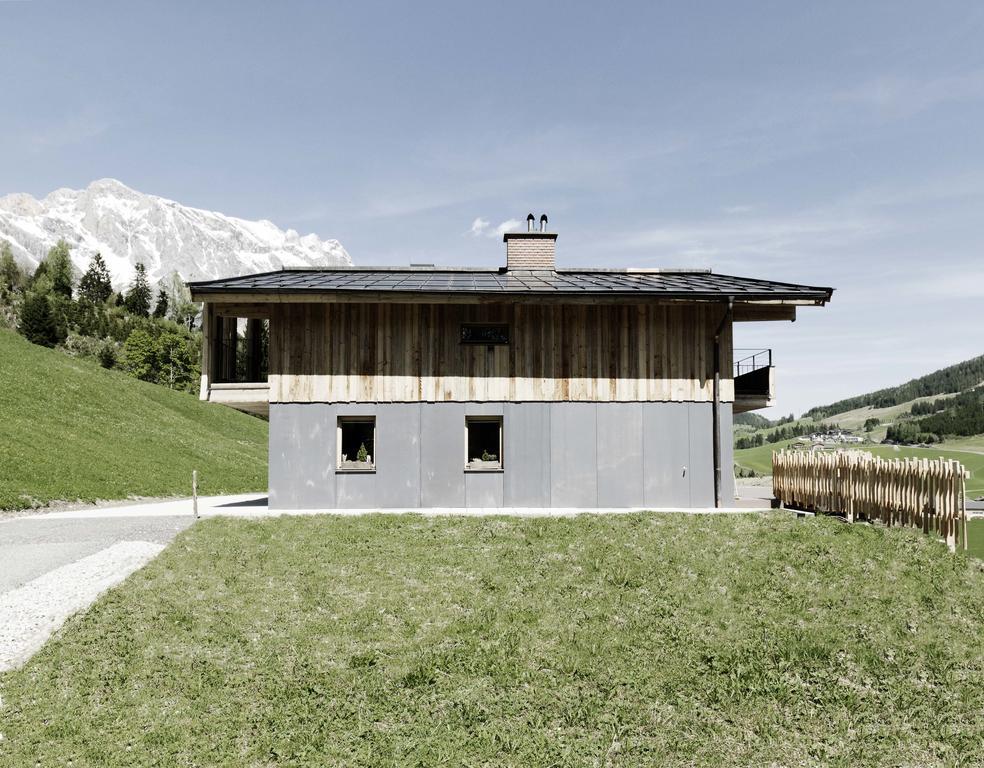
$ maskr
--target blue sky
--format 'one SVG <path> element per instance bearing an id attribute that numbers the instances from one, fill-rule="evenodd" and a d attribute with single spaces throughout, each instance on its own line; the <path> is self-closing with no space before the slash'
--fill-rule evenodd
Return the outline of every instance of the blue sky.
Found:
<path id="1" fill-rule="evenodd" d="M 558 236 L 558 262 L 565 266 L 711 266 L 717 271 L 836 287 L 828 309 L 801 310 L 798 322 L 741 325 L 737 345 L 773 347 L 779 376 L 776 415 L 889 385 L 984 352 L 984 5 L 977 3 L 546 3 L 56 2 L 0 0 L 0 194 L 21 190 L 38 196 L 107 176 L 183 203 L 340 239 L 358 264 L 499 265 L 505 257 L 498 226 L 546 211 Z"/>

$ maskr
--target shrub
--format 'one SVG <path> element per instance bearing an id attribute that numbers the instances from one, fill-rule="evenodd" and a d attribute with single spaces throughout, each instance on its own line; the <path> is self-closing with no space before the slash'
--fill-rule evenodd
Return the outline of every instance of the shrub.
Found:
<path id="1" fill-rule="evenodd" d="M 111 341 L 107 340 L 103 344 L 98 354 L 98 359 L 101 366 L 108 369 L 112 368 L 116 365 L 117 359 L 117 353 L 115 344 Z"/>
<path id="2" fill-rule="evenodd" d="M 148 332 L 139 327 L 130 334 L 123 346 L 121 365 L 124 370 L 139 379 L 152 382 L 156 379 L 156 346 L 154 340 Z"/>

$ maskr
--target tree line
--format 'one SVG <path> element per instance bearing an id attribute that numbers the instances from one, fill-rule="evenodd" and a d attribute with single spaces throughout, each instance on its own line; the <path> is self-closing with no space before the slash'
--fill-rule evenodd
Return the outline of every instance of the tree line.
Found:
<path id="1" fill-rule="evenodd" d="M 984 355 L 945 368 L 895 387 L 887 388 L 863 395 L 839 401 L 829 405 L 813 408 L 804 415 L 808 418 L 822 418 L 867 406 L 878 408 L 894 406 L 917 398 L 965 391 L 980 384 L 984 379 Z"/>
<path id="2" fill-rule="evenodd" d="M 937 400 L 930 403 L 918 403 L 913 405 L 912 414 L 923 412 L 930 414 L 902 422 L 889 428 L 886 437 L 890 440 L 901 443 L 931 443 L 940 441 L 946 436 L 970 436 L 984 433 L 984 388 L 978 387 L 961 393 L 951 398 Z"/>
<path id="3" fill-rule="evenodd" d="M 826 432 L 831 429 L 830 425 L 822 423 L 801 422 L 781 426 L 767 433 L 759 432 L 755 434 L 736 438 L 733 448 L 742 449 L 760 447 L 766 444 L 772 444 L 817 432 Z M 785 419 L 780 419 L 778 423 L 784 423 Z"/>
<path id="4" fill-rule="evenodd" d="M 124 292 L 115 292 L 108 267 L 99 252 L 93 256 L 85 272 L 76 281 L 68 245 L 60 240 L 31 273 L 15 261 L 9 242 L 0 244 L 0 319 L 33 343 L 52 348 L 58 347 L 73 355 L 98 361 L 103 367 L 120 369 L 142 380 L 191 391 L 199 377 L 201 334 L 195 327 L 198 309 L 187 294 L 177 291 L 169 293 L 162 285 L 154 296 L 143 264 L 136 264 L 134 279 Z"/>

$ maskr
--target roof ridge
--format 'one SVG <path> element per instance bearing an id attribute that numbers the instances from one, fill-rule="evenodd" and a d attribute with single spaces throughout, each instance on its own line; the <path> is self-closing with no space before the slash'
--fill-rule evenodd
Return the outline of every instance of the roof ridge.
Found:
<path id="1" fill-rule="evenodd" d="M 578 269 L 543 271 L 507 271 L 503 269 L 451 268 L 446 269 L 391 267 L 381 269 L 344 267 L 323 269 L 288 269 L 278 272 L 190 283 L 194 294 L 201 296 L 218 293 L 321 294 L 325 295 L 361 293 L 365 296 L 388 297 L 410 294 L 444 297 L 472 295 L 503 298 L 520 296 L 566 298 L 590 296 L 647 301 L 666 299 L 700 301 L 721 301 L 729 298 L 739 301 L 760 301 L 822 304 L 830 300 L 833 289 L 712 273 L 708 270 L 604 270 Z"/>

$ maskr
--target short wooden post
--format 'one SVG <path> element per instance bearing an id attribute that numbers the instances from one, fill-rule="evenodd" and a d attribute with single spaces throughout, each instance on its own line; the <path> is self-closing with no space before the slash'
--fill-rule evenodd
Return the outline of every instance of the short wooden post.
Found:
<path id="1" fill-rule="evenodd" d="M 967 552 L 968 546 L 968 522 L 966 506 L 966 481 L 970 476 L 969 471 L 962 471 L 961 474 L 959 492 L 960 490 L 960 496 L 961 514 L 963 534 L 963 550 Z"/>
<path id="2" fill-rule="evenodd" d="M 198 477 L 197 470 L 193 470 L 192 477 L 193 505 L 194 514 L 196 519 L 200 518 L 198 508 Z"/>

